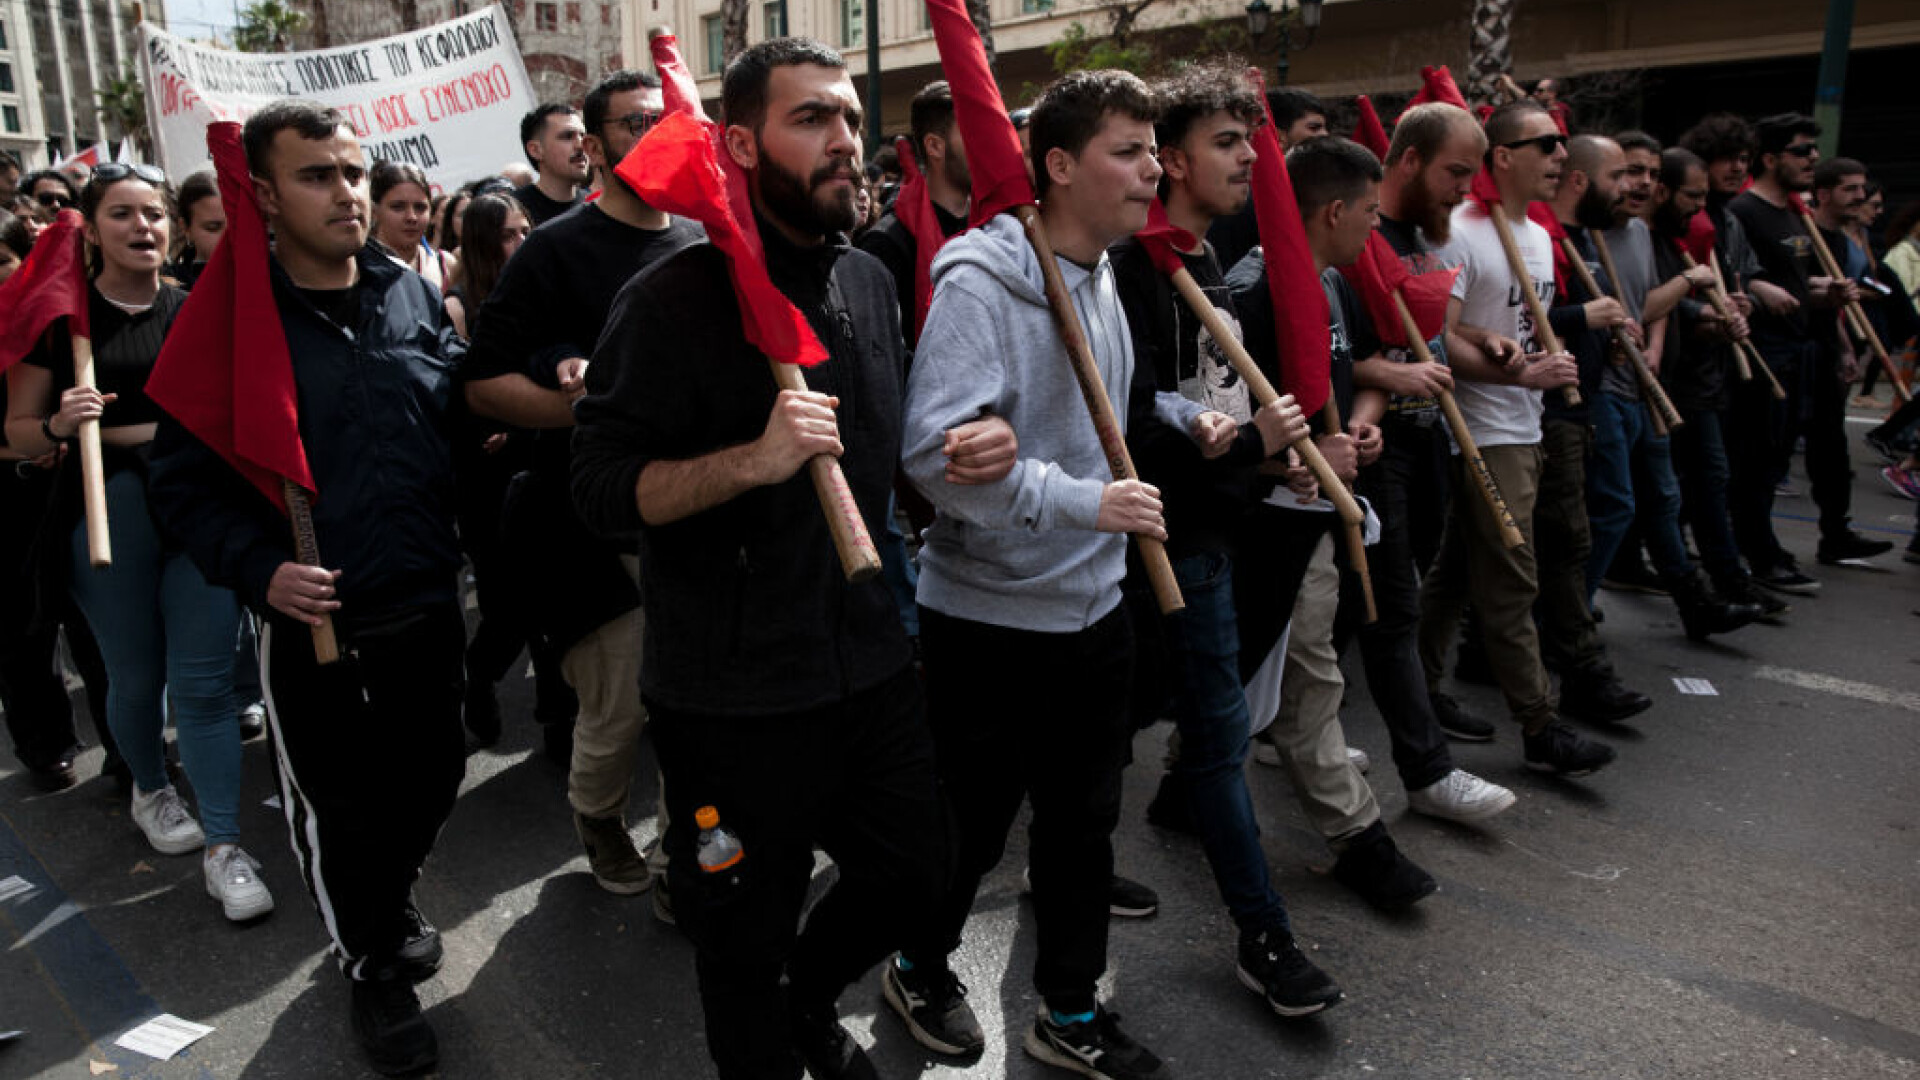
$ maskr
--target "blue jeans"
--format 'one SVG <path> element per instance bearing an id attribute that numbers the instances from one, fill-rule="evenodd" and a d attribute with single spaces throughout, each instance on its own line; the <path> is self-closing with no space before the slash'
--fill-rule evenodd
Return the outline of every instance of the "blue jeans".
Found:
<path id="1" fill-rule="evenodd" d="M 1727 494 L 1732 474 L 1724 441 L 1721 411 L 1709 409 L 1690 409 L 1683 412 L 1684 425 L 1671 436 L 1671 449 L 1683 495 L 1683 511 L 1708 574 L 1718 583 L 1747 576 L 1730 520 Z"/>
<path id="2" fill-rule="evenodd" d="M 905 537 L 898 524 L 897 502 L 890 496 L 884 534 L 876 540 L 885 580 L 894 598 L 904 628 L 909 638 L 918 638 L 920 634 L 917 600 L 917 569 L 907 548 Z"/>
<path id="3" fill-rule="evenodd" d="M 1655 434 L 1646 404 L 1599 392 L 1591 400 L 1589 413 L 1594 432 L 1593 454 L 1587 470 L 1587 499 L 1592 545 L 1586 575 L 1589 602 L 1635 520 L 1638 501 L 1644 539 L 1655 570 L 1665 577 L 1679 577 L 1692 571 L 1678 528 L 1680 496 L 1672 465 L 1668 438 Z"/>
<path id="4" fill-rule="evenodd" d="M 164 751 L 165 703 L 171 702 L 181 761 L 194 790 L 208 845 L 238 842 L 242 752 L 233 701 L 233 672 L 240 606 L 232 592 L 209 585 L 184 552 L 165 550 L 149 515 L 142 478 L 128 469 L 108 478 L 106 490 L 113 565 L 101 570 L 89 566 L 85 521 L 76 525 L 71 536 L 73 595 L 98 641 L 108 673 L 107 722 L 141 792 L 153 792 L 168 785 Z"/>
<path id="5" fill-rule="evenodd" d="M 1174 690 L 1174 716 L 1181 740 L 1179 758 L 1170 775 L 1177 791 L 1187 800 L 1220 893 L 1238 927 L 1246 933 L 1289 928 L 1285 904 L 1272 885 L 1245 776 L 1251 724 L 1239 673 L 1239 634 L 1233 600 L 1232 559 L 1224 553 L 1205 553 L 1174 560 L 1173 567 L 1186 607 L 1167 621 L 1167 640 Z"/>

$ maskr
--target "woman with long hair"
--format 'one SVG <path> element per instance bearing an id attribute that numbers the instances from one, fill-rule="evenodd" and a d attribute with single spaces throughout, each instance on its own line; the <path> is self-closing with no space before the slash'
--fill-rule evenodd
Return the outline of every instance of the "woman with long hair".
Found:
<path id="1" fill-rule="evenodd" d="M 6 432 L 9 445 L 30 457 L 52 453 L 73 440 L 84 423 L 97 420 L 104 451 L 107 507 L 113 562 L 107 569 L 89 566 L 87 529 L 79 509 L 77 455 L 67 454 L 59 504 L 47 519 L 57 543 L 43 544 L 39 574 L 61 573 L 97 639 L 108 671 L 108 723 L 134 777 L 131 816 L 154 849 L 166 855 L 202 850 L 205 885 L 230 920 L 243 921 L 269 913 L 274 900 L 258 875 L 258 864 L 240 846 L 241 737 L 232 706 L 234 652 L 240 609 L 233 592 L 210 585 L 184 551 L 158 529 L 148 511 L 145 461 L 161 413 L 142 389 L 186 294 L 160 279 L 170 233 L 170 193 L 159 169 L 108 162 L 95 170 L 79 197 L 92 273 L 89 306 L 97 387 L 76 387 L 68 334 L 57 325 L 23 362 L 10 369 Z M 197 823 L 168 777 L 164 733 L 168 703 L 175 723 L 181 762 L 197 796 L 201 818 Z"/>
<path id="2" fill-rule="evenodd" d="M 417 273 L 443 290 L 456 272 L 456 263 L 452 256 L 433 248 L 425 236 L 431 210 L 431 192 L 425 173 L 417 166 L 403 162 L 379 161 L 369 171 L 370 194 L 372 205 L 372 240 L 381 251 L 400 265 Z"/>
<path id="3" fill-rule="evenodd" d="M 472 196 L 464 187 L 444 197 L 436 213 L 434 233 L 434 243 L 442 250 L 457 258 L 461 249 L 463 216 Z"/>
<path id="4" fill-rule="evenodd" d="M 463 225 L 463 254 L 461 283 L 446 293 L 446 309 L 456 331 L 464 338 L 469 337 L 471 314 L 476 312 L 497 283 L 505 264 L 531 231 L 531 223 L 525 211 L 516 201 L 504 196 L 489 194 L 474 198 L 466 209 Z"/>

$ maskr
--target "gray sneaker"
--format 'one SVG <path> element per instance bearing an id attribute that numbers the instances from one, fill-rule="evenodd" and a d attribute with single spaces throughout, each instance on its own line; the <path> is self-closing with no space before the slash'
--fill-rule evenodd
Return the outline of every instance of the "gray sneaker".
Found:
<path id="1" fill-rule="evenodd" d="M 1426 815 L 1458 822 L 1475 822 L 1497 815 L 1513 805 L 1517 798 L 1510 790 L 1483 780 L 1457 767 L 1437 782 L 1424 788 L 1408 792 L 1409 809 Z"/>
<path id="2" fill-rule="evenodd" d="M 273 897 L 259 876 L 259 863 L 237 845 L 219 845 L 203 861 L 203 870 L 208 894 L 221 903 L 225 917 L 234 922 L 243 922 L 268 914 L 274 907 Z"/>
<path id="3" fill-rule="evenodd" d="M 621 816 L 590 818 L 575 812 L 574 819 L 576 830 L 585 848 L 595 881 L 605 890 L 620 895 L 636 895 L 647 891 L 652 883 L 651 872 L 636 848 Z"/>
<path id="4" fill-rule="evenodd" d="M 152 793 L 143 793 L 135 784 L 129 814 L 158 853 L 171 855 L 187 853 L 205 847 L 205 835 L 175 788 L 170 785 Z"/>

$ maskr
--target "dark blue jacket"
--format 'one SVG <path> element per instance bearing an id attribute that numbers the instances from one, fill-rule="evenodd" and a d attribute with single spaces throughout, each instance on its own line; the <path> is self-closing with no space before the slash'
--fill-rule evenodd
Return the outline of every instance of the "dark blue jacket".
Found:
<path id="1" fill-rule="evenodd" d="M 456 597 L 460 555 L 454 527 L 453 477 L 448 419 L 458 362 L 464 352 L 445 317 L 439 293 L 430 283 L 368 249 L 358 256 L 357 317 L 349 330 L 322 314 L 274 263 L 275 296 L 293 360 L 302 437 L 315 482 L 314 518 L 321 563 L 344 572 L 338 583 L 339 618 L 349 619 Z M 266 613 L 266 589 L 277 567 L 295 558 L 288 522 L 260 492 L 169 416 L 161 420 L 152 456 L 149 500 L 157 517 L 186 547 L 208 580 L 235 589 L 254 610 Z"/>

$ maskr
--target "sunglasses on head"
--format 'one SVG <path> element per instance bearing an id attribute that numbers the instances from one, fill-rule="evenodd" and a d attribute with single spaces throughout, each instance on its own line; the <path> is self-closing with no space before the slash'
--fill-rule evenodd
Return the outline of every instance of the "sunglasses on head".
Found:
<path id="1" fill-rule="evenodd" d="M 503 178 L 495 177 L 487 180 L 477 185 L 471 193 L 475 196 L 494 194 L 511 194 L 515 189 L 512 183 Z"/>
<path id="2" fill-rule="evenodd" d="M 661 113 L 643 112 L 608 119 L 602 123 L 609 125 L 619 124 L 624 125 L 633 137 L 643 137 L 661 118 Z"/>
<path id="3" fill-rule="evenodd" d="M 165 174 L 158 168 L 150 165 L 109 162 L 96 167 L 91 173 L 91 183 L 107 184 L 134 177 L 153 185 L 163 184 L 166 179 Z"/>
<path id="4" fill-rule="evenodd" d="M 1805 158 L 1811 156 L 1817 152 L 1817 144 L 1811 142 L 1794 144 L 1783 148 L 1781 152 L 1788 155 Z"/>
<path id="5" fill-rule="evenodd" d="M 66 208 L 72 206 L 72 201 L 65 193 L 50 191 L 42 191 L 34 194 L 33 198 L 40 206 L 50 208 L 55 207 Z"/>
<path id="6" fill-rule="evenodd" d="M 1502 148 L 1517 149 L 1532 145 L 1545 155 L 1551 155 L 1558 149 L 1563 148 L 1568 144 L 1569 138 L 1566 134 L 1555 133 L 1499 144 Z"/>

